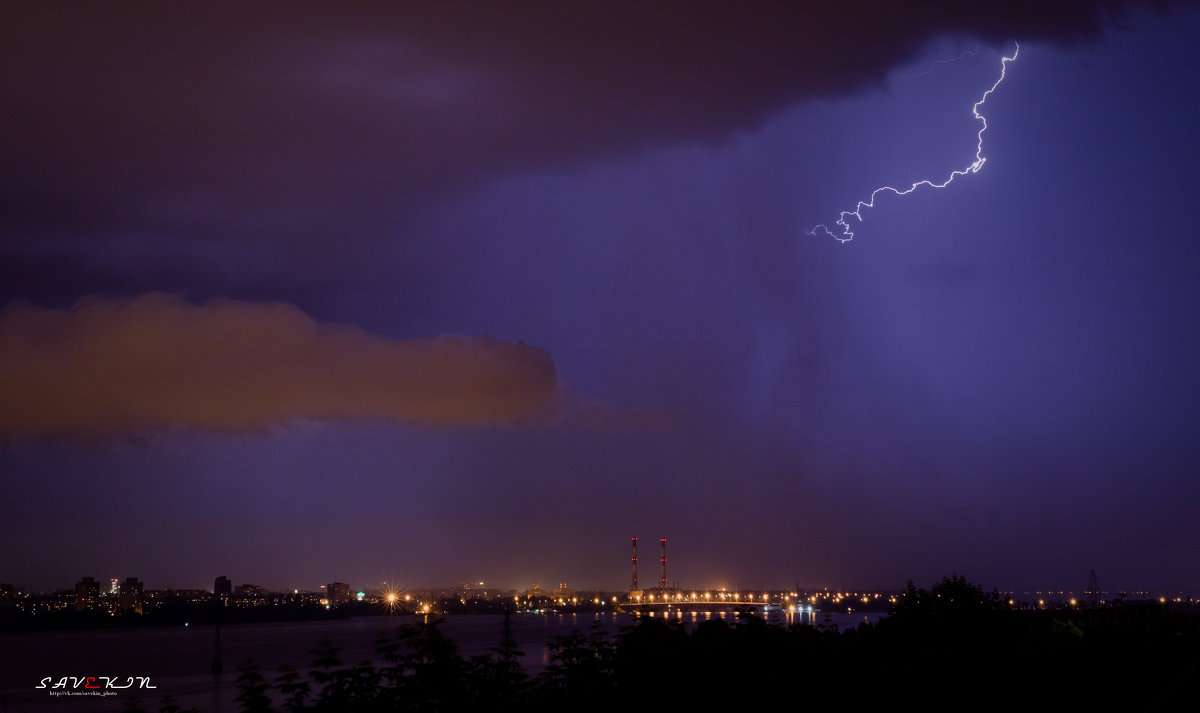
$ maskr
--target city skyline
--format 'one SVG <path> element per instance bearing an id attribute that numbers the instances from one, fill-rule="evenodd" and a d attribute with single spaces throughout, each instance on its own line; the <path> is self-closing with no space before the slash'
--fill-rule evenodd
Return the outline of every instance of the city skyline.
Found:
<path id="1" fill-rule="evenodd" d="M 484 601 L 508 599 L 515 594 L 518 598 L 553 598 L 581 593 L 606 595 L 603 603 L 610 604 L 609 595 L 617 595 L 610 603 L 631 604 L 655 601 L 656 596 L 665 601 L 716 598 L 717 605 L 726 597 L 731 602 L 800 596 L 852 601 L 859 596 L 892 597 L 885 602 L 870 602 L 874 606 L 895 603 L 894 596 L 904 593 L 911 582 L 899 587 L 864 587 L 804 586 L 797 582 L 790 587 L 709 587 L 669 582 L 635 590 L 624 588 L 575 588 L 565 581 L 546 586 L 540 581 L 514 587 L 491 584 L 481 580 L 466 580 L 456 584 L 401 586 L 386 581 L 355 585 L 342 581 L 313 586 L 272 588 L 251 582 L 237 582 L 221 574 L 207 587 L 146 586 L 140 577 L 110 578 L 111 589 L 103 588 L 104 581 L 86 575 L 72 585 L 37 591 L 0 582 L 0 602 L 12 597 L 10 605 L 32 597 L 73 595 L 73 609 L 115 608 L 120 610 L 140 608 L 146 597 L 172 595 L 188 597 L 192 603 L 212 603 L 214 598 L 246 600 L 297 595 L 332 606 L 359 601 L 380 604 L 417 601 L 411 595 L 432 599 L 455 599 L 468 596 Z M 1077 607 L 1086 598 L 1097 597 L 1089 606 L 1105 605 L 1111 599 L 1195 604 L 1199 599 L 1188 592 L 1104 587 L 1090 579 L 1085 587 L 1066 589 L 1040 589 L 1024 591 L 1002 588 L 991 590 L 1005 597 L 1020 597 L 1022 605 L 1051 603 Z M 1024 598 L 1036 597 L 1031 603 Z"/>
<path id="2" fill-rule="evenodd" d="M 727 578 L 713 577 L 721 584 L 715 585 L 703 580 L 676 579 L 671 569 L 671 576 L 652 577 L 649 586 L 639 585 L 636 573 L 624 586 L 575 587 L 565 580 L 544 577 L 526 582 L 516 582 L 502 576 L 497 579 L 483 579 L 476 577 L 460 577 L 452 582 L 415 582 L 399 578 L 365 581 L 337 582 L 354 590 L 359 587 L 367 591 L 445 591 L 477 589 L 498 592 L 524 591 L 542 588 L 543 583 L 555 583 L 555 589 L 580 589 L 588 591 L 617 592 L 655 591 L 666 588 L 675 591 L 765 591 L 894 592 L 903 590 L 904 584 L 866 586 L 832 582 L 814 582 L 796 579 L 791 583 L 728 583 Z M 243 588 L 272 592 L 314 593 L 326 588 L 329 576 L 308 582 L 268 583 L 264 588 L 262 579 L 249 575 L 243 580 L 222 575 L 217 576 L 215 583 L 205 586 L 196 586 L 204 577 L 198 575 L 185 584 L 152 581 L 156 586 L 147 588 L 159 591 L 208 591 L 215 594 L 235 592 Z M 1086 586 L 1061 588 L 1041 587 L 1024 590 L 1022 594 L 1076 594 L 1093 591 L 1109 594 L 1128 593 L 1138 596 L 1165 595 L 1191 597 L 1192 593 L 1181 589 L 1158 590 L 1121 583 L 1100 585 L 1095 570 L 1088 570 Z M 99 596 L 119 596 L 121 587 L 136 582 L 139 588 L 144 587 L 142 573 L 135 576 L 111 576 L 107 580 L 88 575 L 73 584 L 75 589 L 89 579 L 98 587 L 108 580 L 110 589 L 97 589 Z M 0 597 L 18 591 L 28 593 L 61 591 L 72 588 L 62 582 L 39 589 L 12 582 L 0 582 Z M 985 589 L 1016 593 L 1018 589 L 990 583 Z M 655 558 L 652 563 L 657 573 L 660 561 Z"/>
<path id="3" fill-rule="evenodd" d="M 306 5 L 8 6 L 0 23 L 0 202 L 0 469 L 5 485 L 0 581 L 39 590 L 85 575 L 202 586 L 219 574 L 269 587 L 391 580 L 417 586 L 479 579 L 514 588 L 540 581 L 600 590 L 627 586 L 630 536 L 671 539 L 671 579 L 704 586 L 894 588 L 960 573 L 987 588 L 1079 590 L 1094 569 L 1106 587 L 1199 592 L 1200 446 L 1191 431 L 1200 418 L 1200 301 L 1193 201 L 1200 86 L 1195 47 L 1200 17 L 1196 2 L 957 3 L 938 0 L 917 9 L 863 4 L 530 3 L 468 8 L 445 3 L 365 3 L 328 12 Z M 898 195 L 878 188 L 941 180 L 960 171 L 952 185 Z M 851 242 L 820 232 L 853 207 Z M 645 550 L 643 580 L 659 578 Z"/>

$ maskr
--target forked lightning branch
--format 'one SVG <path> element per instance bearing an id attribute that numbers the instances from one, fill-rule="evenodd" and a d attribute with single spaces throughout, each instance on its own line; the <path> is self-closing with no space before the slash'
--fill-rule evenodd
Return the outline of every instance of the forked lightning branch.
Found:
<path id="1" fill-rule="evenodd" d="M 867 200 L 858 202 L 854 210 L 841 212 L 835 225 L 839 229 L 836 233 L 824 224 L 818 224 L 808 231 L 810 235 L 816 236 L 819 231 L 842 242 L 850 241 L 855 236 L 848 219 L 852 217 L 860 223 L 863 221 L 863 209 L 874 209 L 876 197 L 882 193 L 889 192 L 899 196 L 905 196 L 924 186 L 937 189 L 945 188 L 957 178 L 978 172 L 988 160 L 983 155 L 983 135 L 988 127 L 986 117 L 979 112 L 980 108 L 1005 79 L 1007 64 L 1016 60 L 1019 52 L 1019 43 L 1011 56 L 1002 56 L 1000 76 L 995 82 L 972 107 L 972 114 L 981 125 L 977 133 L 977 141 L 974 161 L 965 168 L 952 171 L 941 184 L 925 179 L 914 182 L 906 189 L 900 189 L 890 186 L 883 186 L 874 190 Z"/>

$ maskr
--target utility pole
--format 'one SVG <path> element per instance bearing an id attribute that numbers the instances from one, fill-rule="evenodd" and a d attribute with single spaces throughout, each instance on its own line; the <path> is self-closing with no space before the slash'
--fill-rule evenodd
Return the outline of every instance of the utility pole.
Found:
<path id="1" fill-rule="evenodd" d="M 1088 584 L 1085 593 L 1088 598 L 1088 604 L 1090 608 L 1096 608 L 1098 605 L 1098 600 L 1100 593 L 1097 577 L 1094 569 L 1091 569 Z"/>

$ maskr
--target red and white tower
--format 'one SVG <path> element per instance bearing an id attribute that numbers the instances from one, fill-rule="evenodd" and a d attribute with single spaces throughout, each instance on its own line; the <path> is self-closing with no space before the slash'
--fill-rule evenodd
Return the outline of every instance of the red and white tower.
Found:
<path id="1" fill-rule="evenodd" d="M 666 550 L 666 538 L 660 538 L 660 549 L 661 553 L 660 557 L 661 573 L 660 585 L 661 589 L 665 591 L 667 588 L 666 563 L 667 565 Z"/>
<path id="2" fill-rule="evenodd" d="M 638 538 L 633 536 L 632 541 L 632 582 L 631 591 L 638 591 L 638 584 L 637 567 L 638 561 L 637 550 Z"/>

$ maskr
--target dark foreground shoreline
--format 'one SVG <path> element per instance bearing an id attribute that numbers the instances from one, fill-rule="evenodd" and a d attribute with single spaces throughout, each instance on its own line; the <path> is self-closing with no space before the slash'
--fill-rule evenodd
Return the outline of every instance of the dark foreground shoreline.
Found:
<path id="1" fill-rule="evenodd" d="M 925 591 L 911 587 L 899 596 L 890 616 L 841 615 L 791 616 L 779 613 L 569 614 L 512 615 L 507 627 L 505 616 L 373 616 L 347 620 L 262 623 L 222 627 L 223 674 L 210 675 L 215 627 L 106 629 L 97 631 L 4 635 L 10 683 L 0 687 L 7 713 L 71 710 L 155 712 L 473 710 L 495 708 L 606 710 L 693 707 L 698 710 L 772 705 L 780 696 L 795 706 L 830 705 L 859 709 L 913 702 L 925 710 L 1076 709 L 1084 705 L 1124 706 L 1132 710 L 1170 710 L 1193 705 L 1200 682 L 1200 618 L 1191 606 L 1166 602 L 1036 611 L 1018 607 L 955 576 Z M 46 691 L 30 689 L 43 677 L 111 673 L 149 676 L 158 688 L 101 700 L 49 698 Z"/>
<path id="2" fill-rule="evenodd" d="M 247 659 L 235 667 L 240 711 L 430 711 L 520 707 L 526 710 L 635 710 L 691 708 L 702 710 L 777 705 L 781 697 L 792 706 L 841 705 L 856 710 L 914 702 L 926 710 L 1038 710 L 1103 704 L 1105 709 L 1170 710 L 1196 703 L 1200 682 L 1200 616 L 1161 604 L 1043 612 L 1017 610 L 958 577 L 945 579 L 929 591 L 910 588 L 887 619 L 851 628 L 774 624 L 749 613 L 732 620 L 710 619 L 687 627 L 677 619 L 644 616 L 615 634 L 598 625 L 554 637 L 547 646 L 548 664 L 534 675 L 522 663 L 519 640 L 503 636 L 488 653 L 464 656 L 436 619 L 401 626 L 378 637 L 373 661 L 346 660 L 335 641 L 324 641 L 305 658 L 270 671 Z M 130 711 L 172 710 L 148 699 L 126 707 Z"/>

